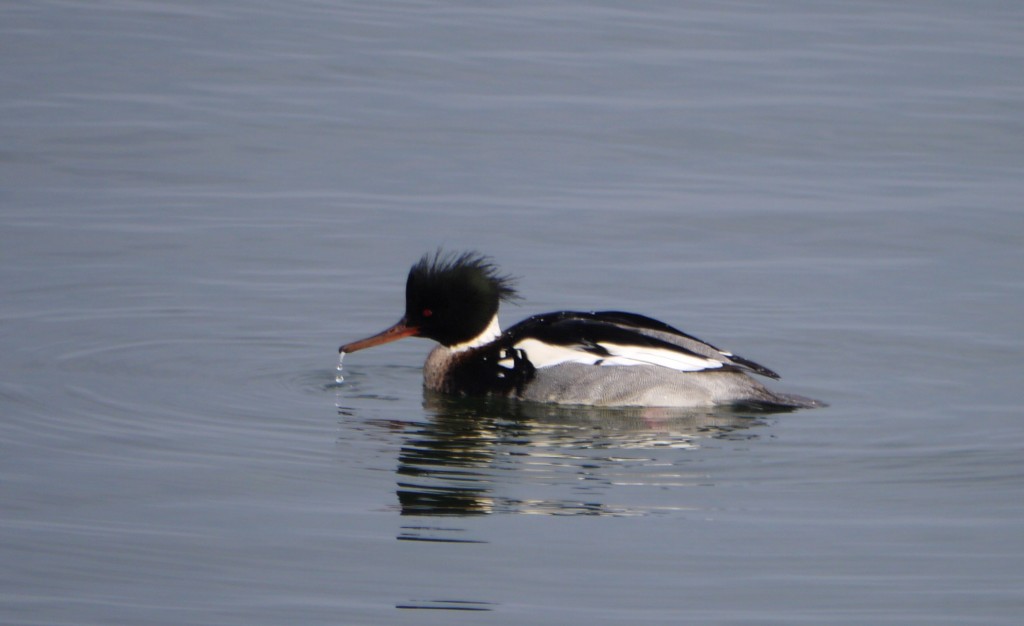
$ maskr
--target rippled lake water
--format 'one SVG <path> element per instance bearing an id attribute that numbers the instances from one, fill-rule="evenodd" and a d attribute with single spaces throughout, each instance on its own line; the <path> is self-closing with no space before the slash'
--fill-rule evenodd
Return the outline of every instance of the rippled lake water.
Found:
<path id="1" fill-rule="evenodd" d="M 1024 303 L 1024 86 L 1024 9 L 1012 2 L 806 3 L 541 3 L 157 2 L 12 2 L 2 10 L 0 68 L 0 366 L 0 622 L 7 624 L 1018 624 L 1024 611 L 1024 341 L 1019 327 Z M 336 346 L 384 328 L 401 316 L 405 271 L 420 255 L 439 247 L 482 250 L 519 278 L 522 305 L 505 307 L 502 324 L 555 309 L 626 309 L 650 315 L 781 372 L 776 388 L 826 400 L 830 407 L 789 413 L 592 411 L 424 396 L 420 370 L 429 342 L 409 340 L 346 357 L 343 383 L 335 382 Z"/>

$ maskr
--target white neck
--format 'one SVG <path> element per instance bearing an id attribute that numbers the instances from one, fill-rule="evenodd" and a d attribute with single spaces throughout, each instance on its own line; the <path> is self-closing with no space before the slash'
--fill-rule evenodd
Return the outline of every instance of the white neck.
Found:
<path id="1" fill-rule="evenodd" d="M 456 353 L 475 348 L 490 342 L 498 338 L 501 334 L 497 315 L 495 314 L 486 328 L 477 336 L 463 343 L 454 345 L 448 348 L 451 352 Z"/>

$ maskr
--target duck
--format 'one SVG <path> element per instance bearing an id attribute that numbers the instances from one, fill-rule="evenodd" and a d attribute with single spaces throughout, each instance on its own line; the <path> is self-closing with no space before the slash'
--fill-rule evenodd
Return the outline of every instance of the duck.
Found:
<path id="1" fill-rule="evenodd" d="M 800 396 L 771 390 L 753 376 L 778 380 L 780 375 L 765 366 L 715 346 L 660 321 L 639 314 L 620 311 L 560 311 L 534 315 L 502 331 L 498 319 L 499 304 L 519 300 L 515 278 L 502 273 L 492 258 L 475 251 L 447 252 L 440 250 L 425 255 L 410 268 L 406 282 L 405 313 L 397 323 L 374 335 L 339 346 L 341 356 L 408 337 L 428 338 L 436 342 L 423 367 L 424 388 L 432 392 L 460 396 L 498 396 L 527 402 L 608 407 L 700 407 L 743 405 L 782 410 L 823 406 L 821 402 Z"/>

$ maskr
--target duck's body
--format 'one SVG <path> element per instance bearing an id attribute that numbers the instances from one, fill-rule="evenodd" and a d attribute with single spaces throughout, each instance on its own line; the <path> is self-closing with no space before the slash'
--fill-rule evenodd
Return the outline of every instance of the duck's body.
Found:
<path id="1" fill-rule="evenodd" d="M 407 336 L 426 336 L 441 343 L 430 353 L 424 367 L 424 385 L 430 390 L 456 395 L 495 395 L 539 402 L 601 406 L 691 407 L 734 404 L 751 404 L 782 407 L 807 407 L 819 404 L 803 397 L 773 392 L 749 376 L 753 373 L 777 379 L 776 373 L 754 362 L 722 350 L 656 320 L 636 314 L 613 311 L 597 312 L 556 312 L 530 317 L 501 333 L 496 319 L 499 300 L 516 297 L 509 278 L 497 275 L 494 265 L 485 257 L 471 253 L 446 257 L 439 253 L 422 259 L 409 273 L 406 314 L 399 323 L 376 336 L 340 347 L 340 352 L 350 352 Z"/>
<path id="2" fill-rule="evenodd" d="M 430 390 L 459 395 L 498 395 L 539 402 L 601 406 L 641 406 L 682 407 L 745 403 L 805 406 L 806 399 L 774 393 L 748 375 L 755 373 L 778 379 L 778 375 L 759 364 L 725 352 L 651 318 L 623 312 L 580 312 L 564 311 L 530 317 L 483 344 L 455 351 L 440 344 L 429 353 L 424 369 L 424 384 Z"/>

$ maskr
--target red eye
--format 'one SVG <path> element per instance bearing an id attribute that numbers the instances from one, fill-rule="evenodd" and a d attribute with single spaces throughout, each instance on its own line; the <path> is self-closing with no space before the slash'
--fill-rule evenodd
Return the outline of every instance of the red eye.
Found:
<path id="1" fill-rule="evenodd" d="M 433 311 L 431 309 L 427 308 L 422 311 L 423 318 L 424 317 L 428 318 L 433 315 Z"/>

